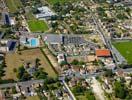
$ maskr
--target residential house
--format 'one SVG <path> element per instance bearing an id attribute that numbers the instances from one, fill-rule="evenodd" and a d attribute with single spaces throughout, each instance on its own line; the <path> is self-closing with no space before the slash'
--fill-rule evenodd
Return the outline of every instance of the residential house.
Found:
<path id="1" fill-rule="evenodd" d="M 95 52 L 97 57 L 110 57 L 111 55 L 111 54 L 110 50 L 106 49 L 97 49 Z"/>

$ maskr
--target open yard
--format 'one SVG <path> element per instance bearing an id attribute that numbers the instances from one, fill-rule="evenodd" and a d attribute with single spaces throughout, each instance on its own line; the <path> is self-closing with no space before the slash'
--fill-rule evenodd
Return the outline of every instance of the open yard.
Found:
<path id="1" fill-rule="evenodd" d="M 132 42 L 117 42 L 113 43 L 113 44 L 118 51 L 123 55 L 121 56 L 124 56 L 128 63 L 128 64 L 132 64 Z"/>
<path id="2" fill-rule="evenodd" d="M 42 20 L 29 20 L 28 23 L 29 29 L 33 32 L 43 32 L 48 30 L 48 27 L 46 23 Z"/>
<path id="3" fill-rule="evenodd" d="M 10 12 L 14 13 L 15 12 L 20 8 L 22 7 L 22 4 L 20 0 L 5 0 Z"/>
<path id="4" fill-rule="evenodd" d="M 49 76 L 54 77 L 56 77 L 56 74 L 49 63 L 45 57 L 42 53 L 40 49 L 30 49 L 32 50 L 27 50 L 21 51 L 21 54 L 16 53 L 12 53 L 6 54 L 5 61 L 7 66 L 6 69 L 6 74 L 4 78 L 7 79 L 16 79 L 16 75 L 13 71 L 14 68 L 17 68 L 24 64 L 26 62 L 36 60 L 34 59 L 39 58 L 40 60 L 40 65 L 41 63 L 40 67 L 44 68 L 45 72 L 47 72 Z"/>

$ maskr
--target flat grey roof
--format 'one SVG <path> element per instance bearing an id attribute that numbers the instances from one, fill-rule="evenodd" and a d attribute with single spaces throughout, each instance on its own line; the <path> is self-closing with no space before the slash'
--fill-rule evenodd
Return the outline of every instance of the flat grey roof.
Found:
<path id="1" fill-rule="evenodd" d="M 49 43 L 62 43 L 62 35 L 51 34 L 47 34 L 49 35 L 44 36 L 44 40 Z"/>
<path id="2" fill-rule="evenodd" d="M 69 44 L 73 44 L 77 45 L 82 44 L 86 42 L 83 37 L 79 36 L 74 35 L 76 36 L 72 35 L 67 35 L 66 37 L 66 35 L 62 37 L 62 40 L 64 45 Z"/>

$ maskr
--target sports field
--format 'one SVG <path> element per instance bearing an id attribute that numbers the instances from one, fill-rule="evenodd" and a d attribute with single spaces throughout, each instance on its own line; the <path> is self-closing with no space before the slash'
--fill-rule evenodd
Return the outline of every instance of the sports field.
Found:
<path id="1" fill-rule="evenodd" d="M 8 7 L 10 12 L 14 13 L 20 8 L 22 8 L 22 4 L 20 0 L 5 0 L 6 4 Z"/>
<path id="2" fill-rule="evenodd" d="M 32 32 L 44 32 L 48 30 L 48 26 L 47 25 L 43 20 L 29 20 L 28 23 L 29 28 L 31 31 Z"/>
<path id="3" fill-rule="evenodd" d="M 114 42 L 113 44 L 118 51 L 123 55 L 121 56 L 124 56 L 128 63 L 128 64 L 132 64 L 132 42 Z"/>

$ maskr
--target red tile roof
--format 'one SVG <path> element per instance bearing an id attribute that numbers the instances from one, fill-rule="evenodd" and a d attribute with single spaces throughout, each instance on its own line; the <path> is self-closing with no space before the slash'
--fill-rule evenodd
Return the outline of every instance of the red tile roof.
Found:
<path id="1" fill-rule="evenodd" d="M 100 49 L 96 50 L 96 56 L 101 57 L 107 57 L 111 56 L 110 50 L 106 49 Z"/>

